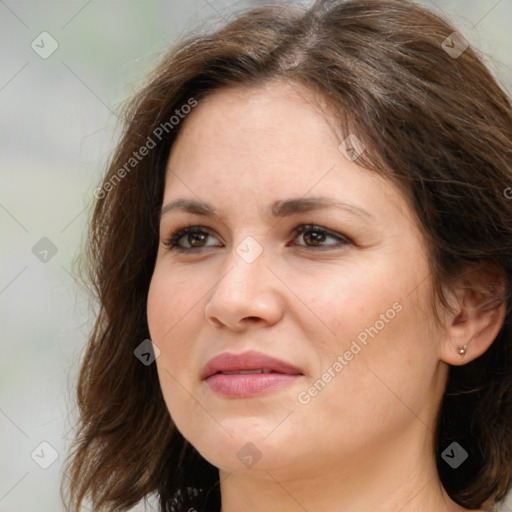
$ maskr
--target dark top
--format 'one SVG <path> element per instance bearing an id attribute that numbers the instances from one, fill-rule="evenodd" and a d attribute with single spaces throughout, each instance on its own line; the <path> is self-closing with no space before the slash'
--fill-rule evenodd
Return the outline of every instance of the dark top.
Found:
<path id="1" fill-rule="evenodd" d="M 200 510 L 197 505 L 197 499 L 200 498 L 203 493 L 203 489 L 199 489 L 195 487 L 185 487 L 187 488 L 177 490 L 174 494 L 171 501 L 170 510 L 172 512 L 220 512 L 220 505 L 209 504 Z M 209 500 L 210 503 L 213 500 Z"/>

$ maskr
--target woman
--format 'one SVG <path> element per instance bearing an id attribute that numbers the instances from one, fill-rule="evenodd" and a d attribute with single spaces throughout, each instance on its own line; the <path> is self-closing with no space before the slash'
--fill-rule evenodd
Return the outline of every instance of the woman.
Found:
<path id="1" fill-rule="evenodd" d="M 92 222 L 89 261 L 101 308 L 83 362 L 78 391 L 81 420 L 68 471 L 71 511 L 89 498 L 95 510 L 126 510 L 143 499 L 155 495 L 164 511 L 438 511 L 489 510 L 503 499 L 511 484 L 512 456 L 511 288 L 512 204 L 506 193 L 512 182 L 512 108 L 509 100 L 463 37 L 437 16 L 413 3 L 391 0 L 318 1 L 312 8 L 265 7 L 243 14 L 219 31 L 184 42 L 168 56 L 130 106 L 127 128 L 100 189 Z"/>

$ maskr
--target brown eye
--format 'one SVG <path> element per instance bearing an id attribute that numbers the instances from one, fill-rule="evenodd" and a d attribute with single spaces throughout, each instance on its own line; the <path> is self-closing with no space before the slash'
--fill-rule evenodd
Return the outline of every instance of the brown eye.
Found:
<path id="1" fill-rule="evenodd" d="M 298 240 L 301 236 L 305 243 L 303 244 L 299 243 L 298 245 L 308 247 L 318 247 L 323 248 L 334 247 L 351 243 L 347 238 L 315 225 L 303 225 L 296 228 L 295 231 Z M 334 240 L 336 243 L 325 243 L 329 238 Z"/>
<path id="2" fill-rule="evenodd" d="M 317 245 L 321 244 L 325 241 L 326 237 L 326 233 L 318 230 L 310 230 L 303 233 L 304 237 L 303 238 L 306 242 L 307 245 L 311 244 L 312 245 Z"/>
<path id="3" fill-rule="evenodd" d="M 187 226 L 174 232 L 164 244 L 169 250 L 175 250 L 181 252 L 186 252 L 195 249 L 200 249 L 214 246 L 214 244 L 207 244 L 208 240 L 208 237 L 214 238 L 207 230 L 206 228 L 199 226 Z"/>
<path id="4" fill-rule="evenodd" d="M 205 233 L 190 233 L 182 238 L 186 236 L 189 243 L 192 247 L 202 247 L 206 239 L 209 235 Z"/>

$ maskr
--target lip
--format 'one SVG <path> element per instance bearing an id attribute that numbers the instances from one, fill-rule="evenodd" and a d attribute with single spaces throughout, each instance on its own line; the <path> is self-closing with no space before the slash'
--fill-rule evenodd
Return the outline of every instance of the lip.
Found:
<path id="1" fill-rule="evenodd" d="M 266 393 L 290 384 L 294 382 L 303 375 L 300 369 L 290 363 L 275 358 L 255 351 L 249 351 L 239 354 L 225 352 L 214 357 L 203 367 L 200 378 L 205 381 L 213 391 L 220 395 L 233 398 L 251 397 L 262 393 Z M 240 372 L 260 369 L 271 370 L 271 373 L 261 373 L 245 374 L 241 373 L 227 374 L 221 372 Z"/>

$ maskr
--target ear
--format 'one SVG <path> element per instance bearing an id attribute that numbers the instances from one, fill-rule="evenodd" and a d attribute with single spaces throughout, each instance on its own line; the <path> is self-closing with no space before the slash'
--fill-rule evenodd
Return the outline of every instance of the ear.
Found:
<path id="1" fill-rule="evenodd" d="M 505 318 L 506 306 L 504 298 L 505 288 L 503 276 L 496 269 L 489 266 L 484 266 L 467 271 L 450 285 L 449 301 L 452 311 L 445 311 L 444 319 L 445 333 L 440 348 L 440 359 L 451 365 L 463 365 L 479 357 L 489 348 L 501 329 Z"/>

